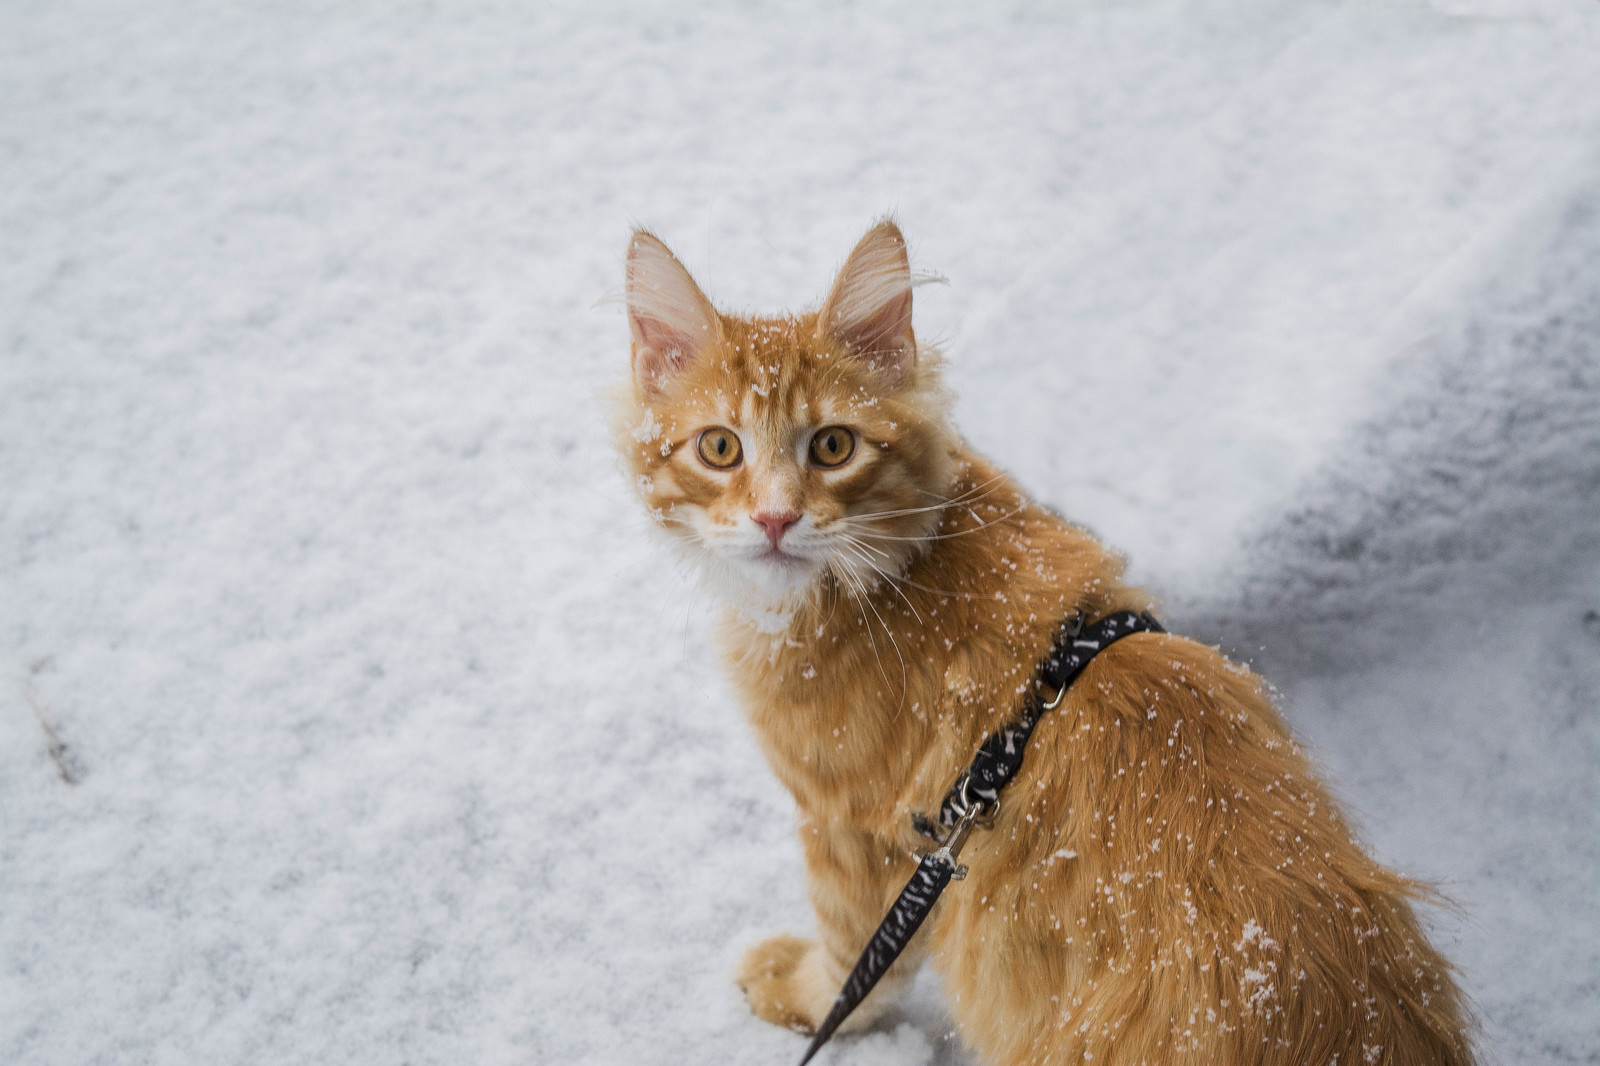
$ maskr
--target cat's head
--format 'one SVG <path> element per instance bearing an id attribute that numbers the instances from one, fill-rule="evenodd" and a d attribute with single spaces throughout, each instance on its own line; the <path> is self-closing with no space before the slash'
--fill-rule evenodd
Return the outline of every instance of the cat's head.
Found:
<path id="1" fill-rule="evenodd" d="M 916 344 L 912 327 L 912 281 L 903 236 L 886 220 L 863 236 L 840 271 L 820 310 L 798 315 L 758 318 L 718 313 L 671 250 L 647 231 L 634 232 L 627 257 L 627 309 L 632 338 L 632 373 L 618 419 L 617 440 L 650 515 L 677 538 L 740 606 L 782 617 L 831 582 L 858 593 L 903 570 L 937 525 L 953 474 L 955 437 L 947 421 L 948 402 L 939 380 L 936 352 Z"/>

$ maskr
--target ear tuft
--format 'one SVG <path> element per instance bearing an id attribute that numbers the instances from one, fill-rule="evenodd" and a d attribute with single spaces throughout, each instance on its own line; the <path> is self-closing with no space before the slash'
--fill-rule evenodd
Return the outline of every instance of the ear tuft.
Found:
<path id="1" fill-rule="evenodd" d="M 626 270 L 626 300 L 633 343 L 633 369 L 636 382 L 648 393 L 658 393 L 666 380 L 687 366 L 719 336 L 719 319 L 714 309 L 686 269 L 661 240 L 643 229 L 634 231 L 629 247 Z"/>
<path id="2" fill-rule="evenodd" d="M 905 241 L 895 222 L 886 219 L 872 228 L 856 245 L 838 275 L 819 315 L 819 328 L 846 346 L 852 353 L 868 361 L 893 384 L 900 383 L 915 362 L 916 348 L 912 327 L 912 281 Z"/>

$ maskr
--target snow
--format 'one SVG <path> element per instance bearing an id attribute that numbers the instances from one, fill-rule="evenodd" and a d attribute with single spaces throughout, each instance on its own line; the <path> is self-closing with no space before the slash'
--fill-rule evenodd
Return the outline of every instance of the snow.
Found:
<path id="1" fill-rule="evenodd" d="M 614 303 L 629 226 L 654 227 L 729 307 L 813 304 L 869 220 L 893 208 L 912 241 L 913 265 L 950 281 L 918 289 L 918 335 L 945 341 L 963 430 L 1036 492 L 1126 549 L 1176 627 L 1256 660 L 1385 861 L 1443 884 L 1460 909 L 1433 918 L 1485 1020 L 1489 1062 L 1584 1063 L 1600 1045 L 1600 521 L 1600 14 L 1577 2 L 1251 2 L 1232 5 L 572 7 L 9 3 L 0 14 L 0 810 L 0 1062 L 793 1062 L 804 1041 L 750 1018 L 728 976 L 742 946 L 772 931 L 809 928 L 788 799 L 763 767 L 706 645 L 707 592 L 673 567 L 612 460 L 601 392 L 624 373 L 627 329 Z M 819 1062 L 965 1063 L 927 976 L 873 1033 L 837 1041 Z"/>

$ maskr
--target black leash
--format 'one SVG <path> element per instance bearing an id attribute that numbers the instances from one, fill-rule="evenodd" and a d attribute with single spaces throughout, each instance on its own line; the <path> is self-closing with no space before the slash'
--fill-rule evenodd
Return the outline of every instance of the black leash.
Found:
<path id="1" fill-rule="evenodd" d="M 1080 614 L 1068 619 L 1039 672 L 1039 680 L 1055 694 L 1045 703 L 1035 689 L 1028 697 L 1017 722 L 987 737 L 975 757 L 942 802 L 937 824 L 920 813 L 912 816 L 915 829 L 939 843 L 939 847 L 920 857 L 919 865 L 866 946 L 798 1065 L 805 1066 L 868 994 L 903 951 L 951 880 L 963 880 L 968 870 L 956 861 L 973 827 L 991 828 L 1001 793 L 1020 768 L 1027 742 L 1041 715 L 1059 705 L 1069 687 L 1096 654 L 1123 637 L 1140 632 L 1166 632 L 1149 612 L 1121 611 L 1085 627 Z"/>

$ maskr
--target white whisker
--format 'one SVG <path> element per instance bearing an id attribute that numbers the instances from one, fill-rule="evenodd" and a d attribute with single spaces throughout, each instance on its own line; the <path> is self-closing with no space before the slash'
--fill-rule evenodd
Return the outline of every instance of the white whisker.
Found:
<path id="1" fill-rule="evenodd" d="M 950 539 L 971 534 L 1008 519 L 1027 509 L 1028 502 L 1024 501 L 1011 511 L 987 521 L 979 519 L 979 524 L 973 527 L 951 533 L 937 533 L 920 536 L 910 536 L 878 533 L 857 529 L 851 535 L 877 540 L 896 541 L 914 541 L 918 542 L 935 540 Z"/>
<path id="2" fill-rule="evenodd" d="M 868 546 L 858 546 L 851 543 L 846 543 L 846 550 L 854 554 L 888 583 L 890 588 L 906 603 L 921 625 L 923 620 L 915 605 L 900 588 L 895 578 L 875 563 L 866 553 Z"/>
<path id="3" fill-rule="evenodd" d="M 900 704 L 903 705 L 907 690 L 907 671 L 904 659 L 892 632 L 872 604 L 870 594 L 852 566 L 847 565 L 839 572 L 846 576 L 851 587 L 851 595 L 857 601 L 858 607 L 870 610 L 884 630 L 894 649 L 901 668 Z M 867 619 L 865 611 L 861 611 L 861 618 L 882 677 L 887 685 L 893 688 L 893 683 L 886 670 L 872 630 L 871 622 Z"/>
<path id="4" fill-rule="evenodd" d="M 870 595 L 863 585 L 862 602 L 873 615 L 883 629 L 895 652 L 901 668 L 900 703 L 897 705 L 896 714 L 903 705 L 907 692 L 907 669 L 903 655 L 891 630 L 873 604 Z M 886 682 L 892 687 L 892 683 L 883 669 L 882 661 L 880 656 L 879 661 L 880 670 Z M 869 622 L 866 628 L 871 639 L 871 626 Z M 876 655 L 877 651 L 875 640 L 871 641 Z"/>
<path id="5" fill-rule="evenodd" d="M 964 503 L 969 505 L 987 496 L 989 492 L 983 492 L 979 495 L 971 496 L 1001 480 L 1000 474 L 989 480 L 952 498 L 936 504 L 919 507 L 894 509 L 849 515 L 845 516 L 847 520 L 861 520 L 900 517 L 942 510 L 947 507 L 959 505 Z"/>

